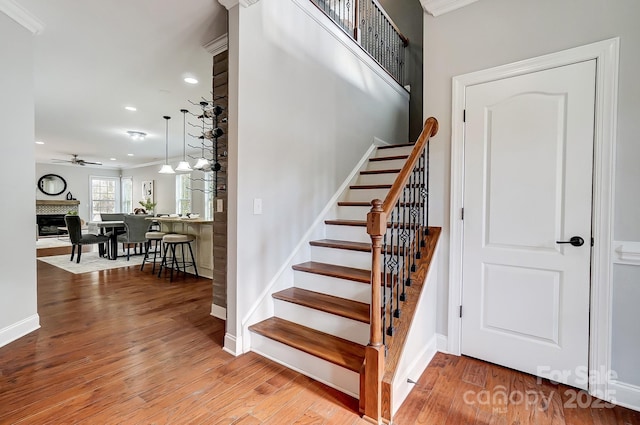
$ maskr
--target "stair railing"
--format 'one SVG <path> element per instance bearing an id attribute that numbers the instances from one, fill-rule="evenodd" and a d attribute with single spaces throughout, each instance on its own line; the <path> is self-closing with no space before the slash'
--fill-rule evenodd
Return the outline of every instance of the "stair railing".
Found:
<path id="1" fill-rule="evenodd" d="M 377 0 L 310 0 L 351 37 L 385 69 L 398 83 L 404 86 L 405 50 L 410 41 L 402 33 Z"/>
<path id="2" fill-rule="evenodd" d="M 395 330 L 394 319 L 400 318 L 402 302 L 406 300 L 406 287 L 411 285 L 411 272 L 416 270 L 415 260 L 420 258 L 420 248 L 425 246 L 428 228 L 429 139 L 438 132 L 438 121 L 431 117 L 426 120 L 422 131 L 410 155 L 393 184 L 384 201 L 377 199 L 373 200 L 371 210 L 367 215 L 367 231 L 371 238 L 372 248 L 370 323 L 370 340 L 365 350 L 364 378 L 361 382 L 361 403 L 365 419 L 378 423 L 382 416 L 382 380 L 384 373 L 387 336 L 392 336 Z"/>

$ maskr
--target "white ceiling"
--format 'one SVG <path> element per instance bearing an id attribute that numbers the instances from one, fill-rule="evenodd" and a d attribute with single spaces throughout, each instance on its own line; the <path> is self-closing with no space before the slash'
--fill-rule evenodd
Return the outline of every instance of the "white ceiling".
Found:
<path id="1" fill-rule="evenodd" d="M 44 32 L 34 36 L 35 130 L 36 141 L 43 141 L 45 145 L 36 145 L 36 162 L 51 162 L 52 158 L 70 159 L 73 153 L 85 160 L 102 162 L 105 167 L 124 168 L 165 159 L 165 121 L 161 116 L 169 114 L 169 156 L 182 156 L 183 124 L 182 107 L 197 113 L 199 107 L 191 105 L 188 100 L 198 103 L 202 97 L 210 98 L 212 56 L 202 47 L 226 31 L 226 10 L 215 0 L 15 0 L 44 24 Z M 126 134 L 127 130 L 147 132 L 146 140 L 134 142 Z M 190 74 L 200 80 L 198 85 L 185 84 L 183 77 Z M 126 111 L 125 106 L 136 106 L 137 112 Z M 195 145 L 199 142 L 187 135 L 187 142 Z"/>

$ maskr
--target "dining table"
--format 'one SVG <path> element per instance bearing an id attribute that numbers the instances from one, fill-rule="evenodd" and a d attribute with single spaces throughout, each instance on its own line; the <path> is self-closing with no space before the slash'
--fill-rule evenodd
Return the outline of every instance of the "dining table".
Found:
<path id="1" fill-rule="evenodd" d="M 117 256 L 117 229 L 124 229 L 125 227 L 124 221 L 120 220 L 115 220 L 113 221 L 91 221 L 87 223 L 88 229 L 91 234 L 93 229 L 99 231 L 99 234 L 105 234 L 105 232 L 109 233 L 110 239 L 110 246 L 107 252 L 108 258 L 112 260 L 116 260 Z"/>

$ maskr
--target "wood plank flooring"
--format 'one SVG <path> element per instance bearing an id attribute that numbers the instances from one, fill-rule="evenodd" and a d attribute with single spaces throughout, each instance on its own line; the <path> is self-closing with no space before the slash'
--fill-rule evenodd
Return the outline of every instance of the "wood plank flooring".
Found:
<path id="1" fill-rule="evenodd" d="M 357 414 L 357 400 L 252 353 L 235 358 L 223 350 L 224 322 L 210 315 L 212 283 L 209 279 L 181 278 L 171 283 L 133 267 L 76 275 L 38 261 L 38 300 L 42 328 L 0 349 L 0 424 L 340 424 L 357 425 L 366 423 Z M 538 385 L 534 377 L 469 358 L 437 354 L 396 416 L 394 422 L 399 425 L 422 424 L 543 424 L 640 425 L 640 414 L 627 409 L 598 406 L 591 408 L 571 408 L 571 395 L 566 387 L 545 383 Z M 515 397 L 501 396 L 502 391 L 511 395 L 526 391 L 540 395 L 530 403 L 520 402 Z M 580 402 L 599 403 L 581 396 Z"/>

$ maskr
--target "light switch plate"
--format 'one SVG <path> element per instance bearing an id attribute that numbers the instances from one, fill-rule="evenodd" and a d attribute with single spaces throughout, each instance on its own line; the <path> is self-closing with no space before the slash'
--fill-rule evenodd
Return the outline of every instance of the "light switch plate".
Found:
<path id="1" fill-rule="evenodd" d="M 253 203 L 253 213 L 254 215 L 258 215 L 262 214 L 262 199 L 260 198 L 254 198 Z"/>

